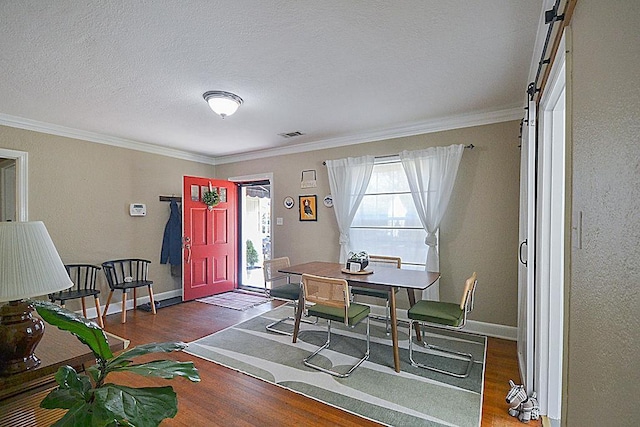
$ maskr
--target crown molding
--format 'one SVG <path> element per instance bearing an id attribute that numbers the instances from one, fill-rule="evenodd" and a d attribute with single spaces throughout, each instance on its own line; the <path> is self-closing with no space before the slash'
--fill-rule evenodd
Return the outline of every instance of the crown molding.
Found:
<path id="1" fill-rule="evenodd" d="M 141 142 L 66 127 L 0 113 L 0 125 L 82 140 L 155 154 L 212 165 L 217 165 L 312 151 L 411 136 L 436 132 L 522 119 L 522 106 L 498 111 L 454 116 L 442 119 L 419 122 L 401 126 L 311 142 L 288 146 L 226 156 L 212 157 Z"/>
<path id="2" fill-rule="evenodd" d="M 522 118 L 523 107 L 519 107 L 491 112 L 454 116 L 442 119 L 420 122 L 407 125 L 335 138 L 252 152 L 226 156 L 215 157 L 215 165 L 224 164 L 257 159 L 339 147 L 377 141 L 412 136 L 436 132 L 517 120 Z"/>
<path id="3" fill-rule="evenodd" d="M 185 160 L 214 165 L 214 158 L 184 151 L 142 142 L 95 133 L 66 127 L 0 113 L 0 125 L 71 138 L 108 145 L 170 157 Z"/>

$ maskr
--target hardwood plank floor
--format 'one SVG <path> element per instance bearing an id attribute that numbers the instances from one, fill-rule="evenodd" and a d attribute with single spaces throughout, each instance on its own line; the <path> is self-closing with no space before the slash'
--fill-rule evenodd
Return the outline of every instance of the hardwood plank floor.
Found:
<path id="1" fill-rule="evenodd" d="M 378 424 L 235 371 L 183 353 L 172 353 L 159 356 L 184 361 L 191 360 L 195 362 L 201 376 L 201 383 L 193 383 L 181 378 L 170 380 L 152 379 L 130 374 L 112 374 L 111 380 L 135 386 L 172 385 L 178 395 L 179 407 L 177 417 L 163 421 L 163 426 L 315 426 L 374 426 Z M 120 314 L 108 315 L 105 322 L 106 331 L 130 340 L 132 346 L 150 342 L 179 341 L 189 342 L 243 321 L 277 306 L 279 302 L 263 304 L 243 312 L 192 301 L 160 309 L 156 315 L 139 310 L 130 310 L 127 314 L 127 323 L 120 324 Z M 520 422 L 507 414 L 507 406 L 504 399 L 509 388 L 508 379 L 519 381 L 515 342 L 489 338 L 484 393 L 482 427 L 497 426 L 521 426 Z M 531 421 L 528 426 L 541 426 L 541 421 Z"/>

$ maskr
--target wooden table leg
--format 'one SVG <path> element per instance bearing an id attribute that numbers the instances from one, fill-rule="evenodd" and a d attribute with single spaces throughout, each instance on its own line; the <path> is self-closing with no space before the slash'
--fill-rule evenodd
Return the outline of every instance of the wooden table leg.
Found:
<path id="1" fill-rule="evenodd" d="M 304 304 L 304 297 L 302 287 L 300 291 L 299 299 L 295 317 L 294 329 L 292 338 L 292 342 L 295 343 L 297 342 L 297 337 L 299 330 L 302 313 L 305 307 Z"/>
<path id="2" fill-rule="evenodd" d="M 396 307 L 395 288 L 390 288 L 389 293 L 390 314 L 391 318 L 391 331 L 393 347 L 394 367 L 396 372 L 400 372 L 400 361 L 398 341 Z"/>
<path id="3" fill-rule="evenodd" d="M 413 289 L 411 289 L 407 288 L 408 299 L 411 307 L 416 303 L 415 293 Z M 416 332 L 417 341 L 421 342 L 421 334 L 420 327 L 419 323 L 415 322 L 414 328 Z"/>

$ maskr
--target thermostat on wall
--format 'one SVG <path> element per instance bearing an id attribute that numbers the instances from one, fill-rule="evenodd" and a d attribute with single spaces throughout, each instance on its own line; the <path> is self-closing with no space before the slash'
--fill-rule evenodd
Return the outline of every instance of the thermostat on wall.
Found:
<path id="1" fill-rule="evenodd" d="M 144 204 L 137 203 L 133 203 L 131 204 L 130 205 L 130 216 L 146 216 L 146 205 Z"/>

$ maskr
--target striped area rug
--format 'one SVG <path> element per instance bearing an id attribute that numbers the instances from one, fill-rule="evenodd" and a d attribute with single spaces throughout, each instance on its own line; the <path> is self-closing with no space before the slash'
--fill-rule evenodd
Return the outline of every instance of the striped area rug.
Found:
<path id="1" fill-rule="evenodd" d="M 293 344 L 290 337 L 265 331 L 265 326 L 273 321 L 293 314 L 291 306 L 282 306 L 234 326 L 190 343 L 186 352 L 277 385 L 382 424 L 397 426 L 480 426 L 486 351 L 486 337 L 470 334 L 448 332 L 444 335 L 427 330 L 427 339 L 432 343 L 472 353 L 476 361 L 469 378 L 460 379 L 411 366 L 408 360 L 408 331 L 406 327 L 399 327 L 400 352 L 402 363 L 400 374 L 394 371 L 391 339 L 385 335 L 384 324 L 371 321 L 371 357 L 344 380 L 304 366 L 302 360 L 326 340 L 326 326 L 321 319 L 317 325 L 302 324 L 298 342 Z M 365 325 L 361 324 L 355 329 L 347 330 L 334 322 L 332 326 L 332 346 L 340 352 L 325 351 L 327 363 L 334 367 L 351 364 L 356 358 L 350 355 L 362 354 L 367 345 L 364 339 Z M 432 362 L 446 367 L 462 362 L 430 354 Z M 285 329 L 291 325 L 281 324 Z"/>
<path id="2" fill-rule="evenodd" d="M 204 298 L 196 299 L 196 301 L 232 309 L 243 311 L 260 304 L 270 301 L 270 298 L 262 295 L 235 290 L 233 291 L 223 293 Z"/>

